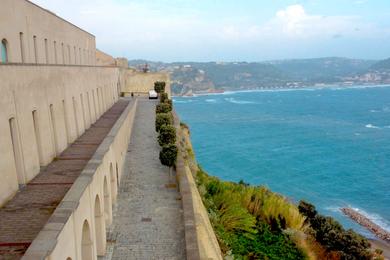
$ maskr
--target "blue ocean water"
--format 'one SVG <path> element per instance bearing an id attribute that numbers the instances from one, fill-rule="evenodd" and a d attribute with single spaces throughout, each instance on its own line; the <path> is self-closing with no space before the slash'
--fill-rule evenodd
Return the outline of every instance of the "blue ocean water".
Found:
<path id="1" fill-rule="evenodd" d="M 347 89 L 337 88 L 235 92 L 204 96 L 174 98 L 175 107 L 182 120 L 190 126 L 192 140 L 198 161 L 206 171 L 225 180 L 238 181 L 242 179 L 252 184 L 268 186 L 274 191 L 284 194 L 295 202 L 304 199 L 315 204 L 321 213 L 333 216 L 348 228 L 352 228 L 365 235 L 371 237 L 370 233 L 347 218 L 339 211 L 340 207 L 347 206 L 355 208 L 386 229 L 390 231 L 390 87 L 355 87 Z"/>

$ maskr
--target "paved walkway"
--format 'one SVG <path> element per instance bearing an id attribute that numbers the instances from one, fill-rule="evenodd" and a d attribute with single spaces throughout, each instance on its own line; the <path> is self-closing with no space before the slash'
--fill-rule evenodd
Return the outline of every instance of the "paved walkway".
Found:
<path id="1" fill-rule="evenodd" d="M 147 260 L 158 259 L 185 259 L 185 240 L 182 207 L 180 197 L 176 187 L 174 177 L 170 178 L 168 168 L 161 165 L 159 161 L 159 147 L 155 130 L 155 108 L 156 102 L 143 99 L 139 99 L 131 141 L 127 151 L 125 168 L 122 178 L 111 232 L 109 233 L 108 240 L 113 242 L 108 247 L 108 253 L 105 259 L 143 259 Z"/>
<path id="2" fill-rule="evenodd" d="M 127 100 L 120 100 L 115 104 L 106 112 L 81 136 L 49 165 L 43 168 L 39 174 L 21 190 L 7 203 L 0 210 L 0 259 L 20 259 L 35 238 L 44 226 L 54 211 L 83 169 L 98 147 L 129 103 Z"/>

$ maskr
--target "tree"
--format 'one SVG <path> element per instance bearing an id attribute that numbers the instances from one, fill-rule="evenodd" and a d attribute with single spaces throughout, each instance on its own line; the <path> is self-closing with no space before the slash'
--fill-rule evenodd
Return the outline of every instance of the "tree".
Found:
<path id="1" fill-rule="evenodd" d="M 156 132 L 160 132 L 161 127 L 164 125 L 172 125 L 173 119 L 171 114 L 169 113 L 158 113 L 156 116 L 156 123 L 155 121 Z"/>
<path id="2" fill-rule="evenodd" d="M 317 212 L 314 205 L 311 204 L 305 201 L 301 200 L 299 203 L 298 208 L 300 213 L 307 217 L 308 221 L 314 219 L 317 214 Z"/>
<path id="3" fill-rule="evenodd" d="M 159 132 L 158 141 L 161 147 L 162 146 L 170 144 L 174 144 L 176 140 L 176 132 L 175 127 L 174 127 L 171 125 L 162 125 Z"/>
<path id="4" fill-rule="evenodd" d="M 158 104 L 156 107 L 156 113 L 167 113 L 171 111 L 172 111 L 172 107 L 169 104 L 165 103 L 160 103 L 162 104 Z"/>
<path id="5" fill-rule="evenodd" d="M 169 167 L 169 173 L 171 173 L 171 168 L 175 165 L 177 158 L 178 149 L 176 145 L 174 144 L 170 144 L 162 147 L 162 149 L 160 152 L 159 156 L 160 162 L 164 165 Z"/>
<path id="6" fill-rule="evenodd" d="M 165 92 L 165 87 L 166 83 L 161 81 L 158 81 L 154 83 L 154 88 L 156 92 L 160 94 Z"/>
<path id="7" fill-rule="evenodd" d="M 173 104 L 171 99 L 166 99 L 164 102 L 164 103 L 169 105 L 171 107 L 171 111 L 172 109 Z"/>
<path id="8" fill-rule="evenodd" d="M 162 93 L 160 96 L 160 101 L 161 103 L 165 103 L 166 101 L 167 99 L 168 101 L 168 94 L 166 93 Z"/>
<path id="9" fill-rule="evenodd" d="M 298 206 L 300 213 L 307 217 L 307 223 L 309 223 L 314 232 L 314 236 L 317 242 L 326 248 L 328 252 L 333 253 L 341 257 L 339 259 L 371 259 L 372 254 L 370 252 L 370 245 L 367 239 L 356 233 L 352 230 L 345 230 L 339 222 L 330 217 L 326 217 L 317 213 L 315 206 L 302 200 Z"/>

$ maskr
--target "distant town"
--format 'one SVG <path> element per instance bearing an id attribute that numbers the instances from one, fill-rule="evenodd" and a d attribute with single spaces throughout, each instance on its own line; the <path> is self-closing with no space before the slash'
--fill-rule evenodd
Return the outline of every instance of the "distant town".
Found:
<path id="1" fill-rule="evenodd" d="M 371 85 L 390 84 L 390 59 L 380 61 L 372 60 L 363 60 L 331 57 L 333 58 L 304 59 L 271 61 L 251 63 L 245 62 L 182 62 L 168 63 L 139 60 L 130 61 L 129 65 L 136 68 L 140 68 L 146 64 L 151 71 L 168 71 L 171 75 L 173 95 L 189 96 L 194 94 L 215 93 L 226 91 L 262 89 L 287 88 L 316 87 L 334 86 Z"/>

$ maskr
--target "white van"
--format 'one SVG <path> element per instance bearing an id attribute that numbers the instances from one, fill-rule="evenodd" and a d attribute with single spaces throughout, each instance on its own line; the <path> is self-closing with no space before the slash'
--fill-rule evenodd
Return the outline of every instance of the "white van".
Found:
<path id="1" fill-rule="evenodd" d="M 158 93 L 154 90 L 150 90 L 149 93 L 149 99 L 157 99 L 158 97 Z"/>

